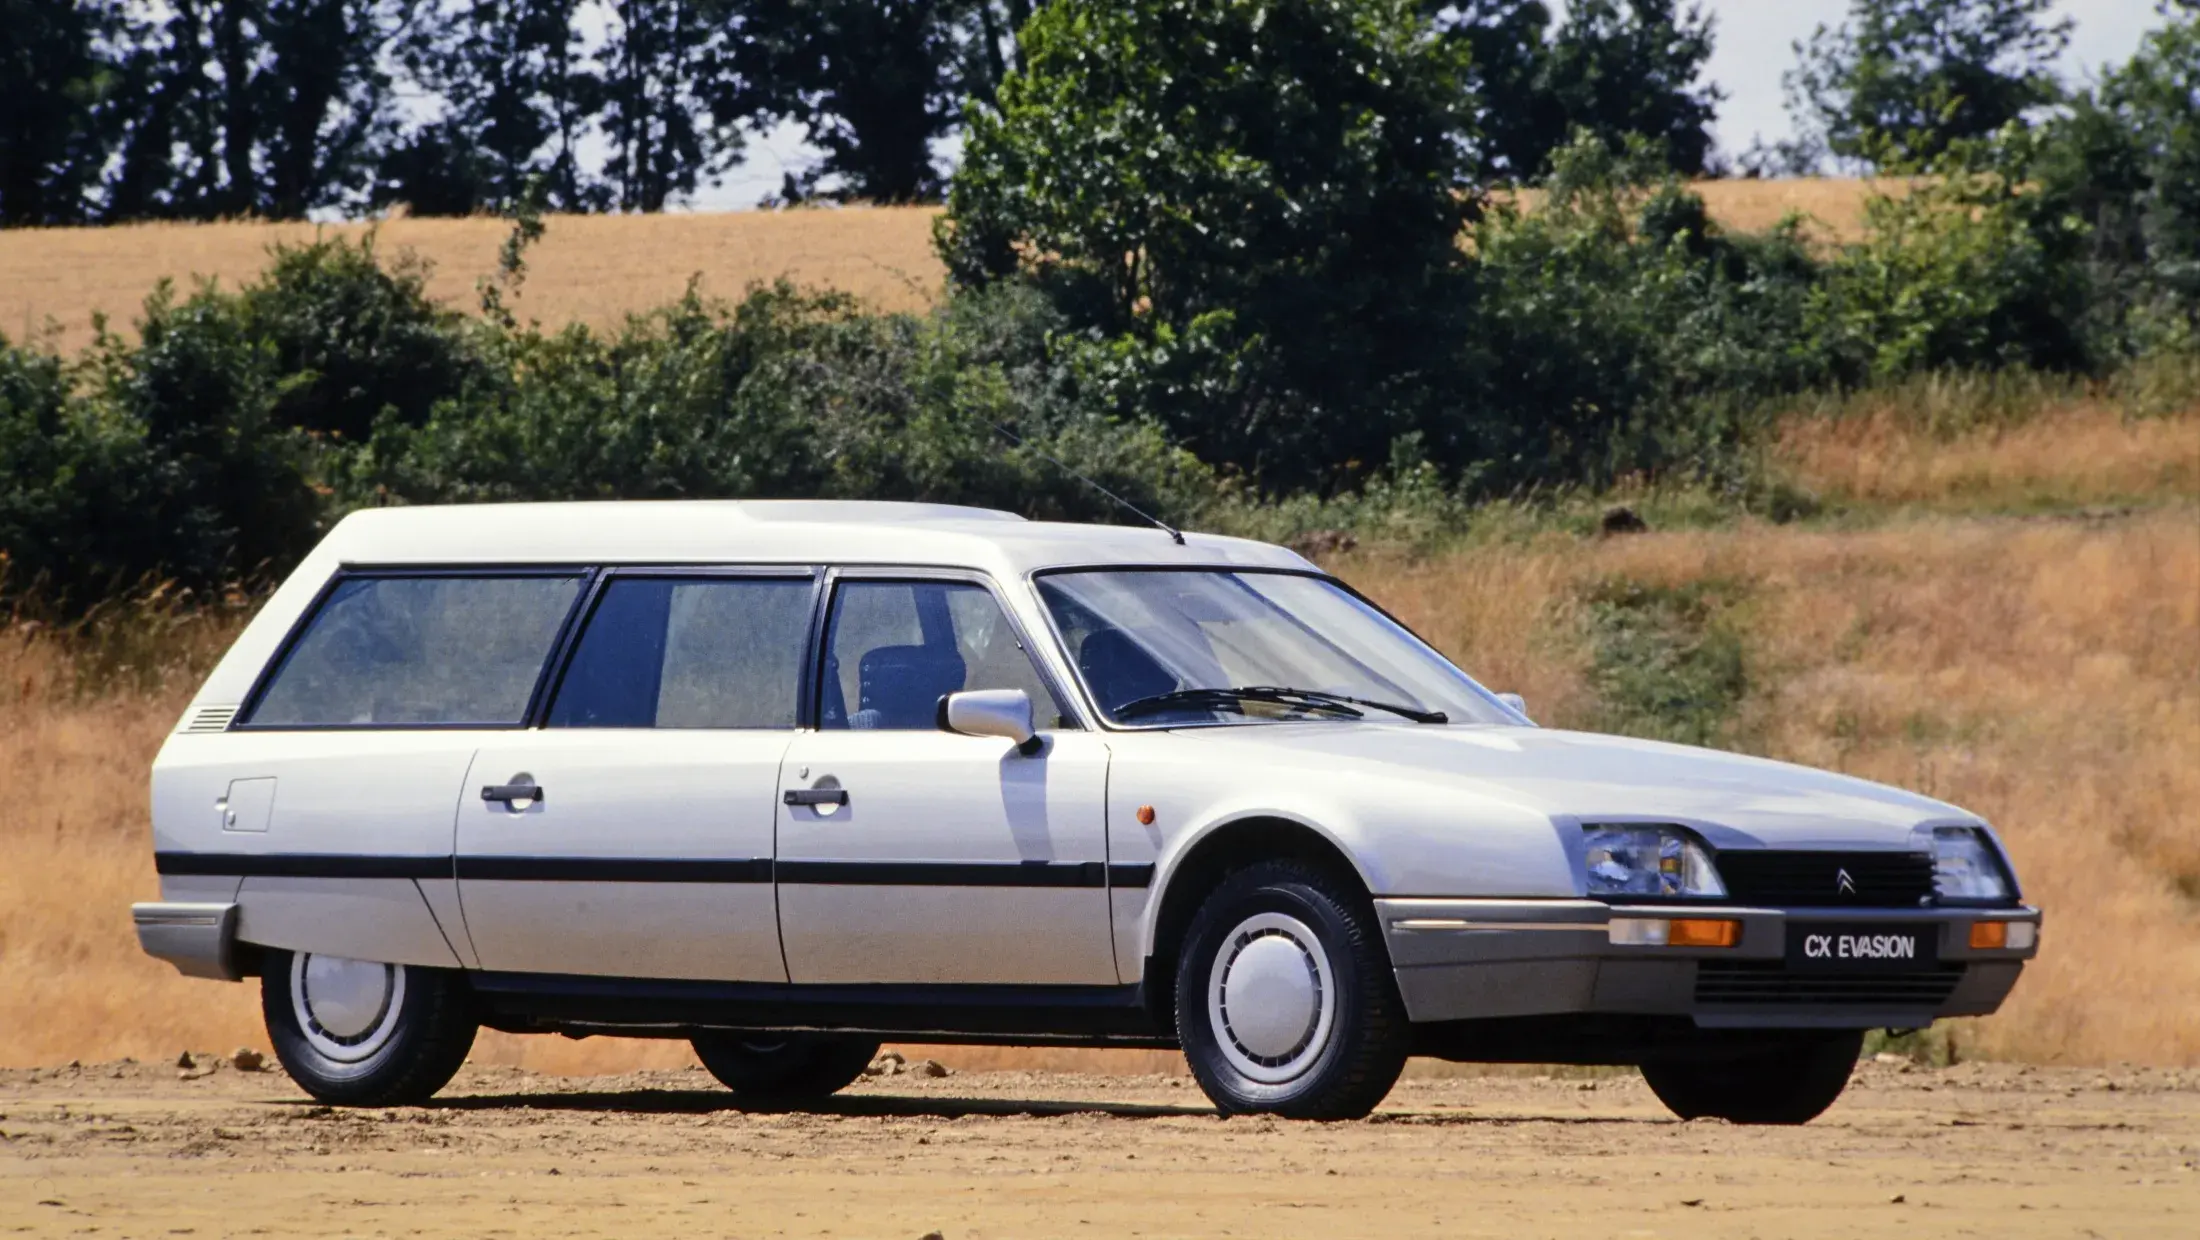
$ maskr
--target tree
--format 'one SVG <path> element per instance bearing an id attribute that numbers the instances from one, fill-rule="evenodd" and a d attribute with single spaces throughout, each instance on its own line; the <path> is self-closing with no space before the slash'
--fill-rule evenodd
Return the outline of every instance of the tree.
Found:
<path id="1" fill-rule="evenodd" d="M 1873 164 L 1930 162 L 1959 140 L 1987 136 L 2032 109 L 2062 96 L 2052 65 L 2069 43 L 2072 19 L 2047 20 L 2054 0 L 1853 0 L 1849 19 L 1836 30 L 1820 25 L 1808 41 L 1795 44 L 1801 63 L 1784 78 L 1791 112 L 1816 147 L 1844 160 Z M 1809 163 L 1812 155 L 1807 147 L 1788 162 Z"/>
<path id="2" fill-rule="evenodd" d="M 1555 151 L 1586 129 L 1617 154 L 1631 133 L 1660 145 L 1673 169 L 1691 175 L 1704 171 L 1713 146 L 1710 129 L 1722 91 L 1700 79 L 1714 47 L 1713 20 L 1696 5 L 1683 6 L 1674 0 L 1575 0 L 1554 29 L 1550 6 L 1541 0 L 1469 0 L 1465 3 L 1425 4 L 1438 28 L 1471 49 L 1486 174 L 1528 180 L 1544 174 Z"/>
<path id="3" fill-rule="evenodd" d="M 441 101 L 442 116 L 417 130 L 383 156 L 373 196 L 376 203 L 406 202 L 417 215 L 455 215 L 508 210 L 533 194 L 539 206 L 559 210 L 587 210 L 604 204 L 604 191 L 580 165 L 578 144 L 601 104 L 601 79 L 587 67 L 574 20 L 581 0 L 465 0 L 461 6 L 415 28 L 404 45 L 401 58 L 411 78 Z"/>
<path id="4" fill-rule="evenodd" d="M 782 199 L 818 197 L 889 202 L 936 200 L 946 183 L 932 146 L 954 129 L 965 97 L 989 103 L 1014 62 L 1014 34 L 1032 13 L 1026 0 L 733 0 L 741 15 L 742 88 L 762 92 L 768 112 L 801 122 L 826 156 L 815 168 L 787 177 Z"/>
<path id="5" fill-rule="evenodd" d="M 2069 113 L 2049 128 L 2036 174 L 2046 215 L 2084 220 L 2087 265 L 2096 299 L 2114 315 L 2140 311 L 2141 320 L 2129 324 L 2143 335 L 2182 331 L 2188 343 L 2200 339 L 2200 4 L 2186 3 L 2181 16 L 2162 6 L 2170 21 L 2146 35 L 2132 60 L 2104 71 L 2097 85 L 2073 96 Z"/>
<path id="6" fill-rule="evenodd" d="M 87 219 L 112 140 L 112 110 L 120 82 L 102 47 L 121 29 L 121 13 L 105 0 L 0 0 L 0 227 L 75 223 Z"/>
<path id="7" fill-rule="evenodd" d="M 1431 385 L 1423 381 L 1460 347 L 1450 316 L 1463 293 L 1466 264 L 1459 233 L 1477 205 L 1465 45 L 1432 38 L 1410 0 L 1060 0 L 1033 16 L 1020 37 L 1024 66 L 1001 84 L 998 113 L 971 106 L 965 160 L 953 184 L 939 245 L 955 279 L 968 287 L 1015 277 L 1044 287 L 1076 327 L 1113 342 L 1092 361 L 1095 383 L 1124 387 L 1127 404 L 1158 410 L 1204 460 L 1236 463 L 1272 483 L 1334 482 L 1358 462 L 1386 460 L 1392 438 L 1415 428 Z"/>
<path id="8" fill-rule="evenodd" d="M 258 216 L 296 219 L 319 207 L 353 207 L 363 202 L 375 161 L 396 130 L 387 52 L 419 13 L 426 0 L 173 0 L 142 26 L 121 59 L 131 99 L 108 188 L 103 218 Z"/>
<path id="9" fill-rule="evenodd" d="M 660 212 L 675 195 L 691 193 L 703 178 L 729 167 L 743 146 L 737 123 L 750 113 L 752 94 L 732 84 L 725 11 L 710 0 L 608 0 L 612 20 L 608 43 L 600 54 L 604 67 L 602 128 L 612 147 L 605 173 L 619 210 Z"/>

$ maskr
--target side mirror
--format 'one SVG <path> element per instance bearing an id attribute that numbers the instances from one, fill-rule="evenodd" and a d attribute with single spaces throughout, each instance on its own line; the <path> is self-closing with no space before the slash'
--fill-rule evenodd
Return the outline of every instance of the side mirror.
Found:
<path id="1" fill-rule="evenodd" d="M 1523 696 L 1517 693 L 1506 692 L 1495 695 L 1500 701 L 1524 717 L 1528 717 L 1528 713 Z"/>
<path id="2" fill-rule="evenodd" d="M 1019 752 L 1027 756 L 1037 754 L 1045 744 L 1036 730 L 1032 705 L 1027 692 L 1015 689 L 956 692 L 945 696 L 940 700 L 938 722 L 941 729 L 965 735 L 1002 737 L 1015 742 Z"/>

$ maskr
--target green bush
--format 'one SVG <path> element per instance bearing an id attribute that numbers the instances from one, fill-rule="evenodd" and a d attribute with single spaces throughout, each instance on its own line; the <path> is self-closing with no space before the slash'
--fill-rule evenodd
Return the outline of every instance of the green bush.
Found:
<path id="1" fill-rule="evenodd" d="M 2134 59 L 2110 70 L 2096 87 L 2076 95 L 2069 115 L 2053 124 L 2036 165 L 2036 177 L 2049 208 L 2080 220 L 2087 231 L 2082 251 L 2096 329 L 2125 354 L 2164 352 L 2200 353 L 2200 14 L 2188 11 L 2146 35 Z"/>
<path id="2" fill-rule="evenodd" d="M 142 434 L 110 415 L 105 406 L 80 398 L 65 364 L 50 352 L 12 345 L 0 336 L 0 592 L 36 591 L 65 608 L 81 607 L 126 584 L 151 566 L 138 545 L 145 534 L 139 492 L 149 473 Z"/>
<path id="3" fill-rule="evenodd" d="M 2022 365 L 2049 370 L 2086 369 L 2094 360 L 2085 331 L 2087 293 L 2076 260 L 2083 234 L 2082 224 L 2054 210 L 2025 178 L 2033 157 L 2029 141 L 2013 130 L 1996 144 L 1959 144 L 1954 154 L 1904 196 L 1876 196 L 1866 204 L 1865 237 L 1828 266 L 1825 290 L 1814 306 L 1807 329 L 1847 363 L 1851 378 L 1885 380 L 1934 369 L 1990 370 Z"/>
<path id="4" fill-rule="evenodd" d="M 1503 494 L 1577 484 L 1606 485 L 1622 475 L 1669 473 L 1717 478 L 1734 471 L 1751 425 L 1746 413 L 1759 399 L 1822 380 L 1827 366 L 1801 330 L 1803 312 L 1822 273 L 1793 223 L 1763 238 L 1732 240 L 1708 221 L 1701 199 L 1662 175 L 1643 149 L 1621 158 L 1585 136 L 1557 154 L 1545 202 L 1535 211 L 1500 210 L 1473 232 L 1479 292 L 1470 331 L 1478 383 L 1459 401 L 1439 456 L 1482 491 Z"/>
<path id="5" fill-rule="evenodd" d="M 834 497 L 926 500 L 991 505 L 1038 517 L 1121 520 L 1114 505 L 1044 458 L 1049 454 L 1149 506 L 1181 512 L 1204 497 L 1206 470 L 1148 423 L 1122 421 L 1077 404 L 1064 379 L 1044 365 L 1044 329 L 1029 322 L 1035 305 L 1009 295 L 961 302 L 936 315 L 875 315 L 844 295 L 810 293 L 783 284 L 756 289 L 729 308 L 695 294 L 602 336 L 576 326 L 553 334 L 525 329 L 484 334 L 485 374 L 416 429 L 386 417 L 367 446 L 348 460 L 345 495 L 359 502 L 678 497 Z"/>
<path id="6" fill-rule="evenodd" d="M 266 343 L 279 382 L 271 417 L 281 424 L 342 440 L 364 440 L 385 412 L 406 424 L 424 423 L 435 403 L 453 395 L 479 371 L 457 313 L 430 300 L 425 291 L 428 266 L 406 254 L 387 264 L 379 262 L 372 232 L 355 244 L 332 238 L 297 247 L 278 246 L 264 276 L 241 291 L 238 308 L 250 336 Z"/>

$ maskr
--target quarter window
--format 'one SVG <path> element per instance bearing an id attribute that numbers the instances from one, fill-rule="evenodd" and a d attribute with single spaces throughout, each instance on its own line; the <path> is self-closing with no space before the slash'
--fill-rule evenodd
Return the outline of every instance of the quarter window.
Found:
<path id="1" fill-rule="evenodd" d="M 939 699 L 949 693 L 981 689 L 1020 689 L 1028 693 L 1041 726 L 1068 726 L 1059 705 L 1040 677 L 993 594 L 981 586 L 959 582 L 851 581 L 838 587 L 827 648 L 821 723 L 825 729 L 934 729 Z"/>
<path id="2" fill-rule="evenodd" d="M 652 579 L 621 576 L 609 583 L 595 608 L 554 698 L 547 722 L 550 727 L 784 729 L 795 727 L 801 668 L 808 635 L 814 587 L 809 579 L 729 578 Z"/>
<path id="3" fill-rule="evenodd" d="M 581 592 L 583 577 L 569 574 L 534 576 L 365 576 L 342 579 L 322 602 L 264 690 L 247 723 L 262 726 L 519 725 L 558 632 Z"/>

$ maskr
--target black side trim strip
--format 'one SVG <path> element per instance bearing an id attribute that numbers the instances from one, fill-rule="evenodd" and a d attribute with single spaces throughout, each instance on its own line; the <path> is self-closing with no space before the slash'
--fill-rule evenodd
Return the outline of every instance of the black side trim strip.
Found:
<path id="1" fill-rule="evenodd" d="M 691 859 L 486 856 L 457 857 L 456 868 L 459 879 L 506 881 L 539 881 L 752 884 L 767 884 L 773 881 L 773 862 L 769 859 Z"/>
<path id="2" fill-rule="evenodd" d="M 453 873 L 451 856 L 385 856 L 334 854 L 267 854 L 155 852 L 156 873 L 169 876 L 231 876 L 254 877 L 392 879 L 451 878 Z"/>
<path id="3" fill-rule="evenodd" d="M 340 854 L 274 854 L 158 852 L 155 870 L 162 875 L 385 879 L 457 878 L 490 881 L 531 881 L 762 884 L 776 881 L 796 884 L 1098 889 L 1109 886 L 1144 887 L 1151 883 L 1153 865 L 1108 865 L 1098 862 L 869 862 L 801 861 L 773 863 L 769 858 L 717 860 L 699 859 L 500 856 L 392 856 Z"/>
<path id="4" fill-rule="evenodd" d="M 776 864 L 778 882 L 790 884 L 1069 888 L 1101 888 L 1107 885 L 1107 866 L 1100 862 L 889 862 L 783 861 Z"/>

